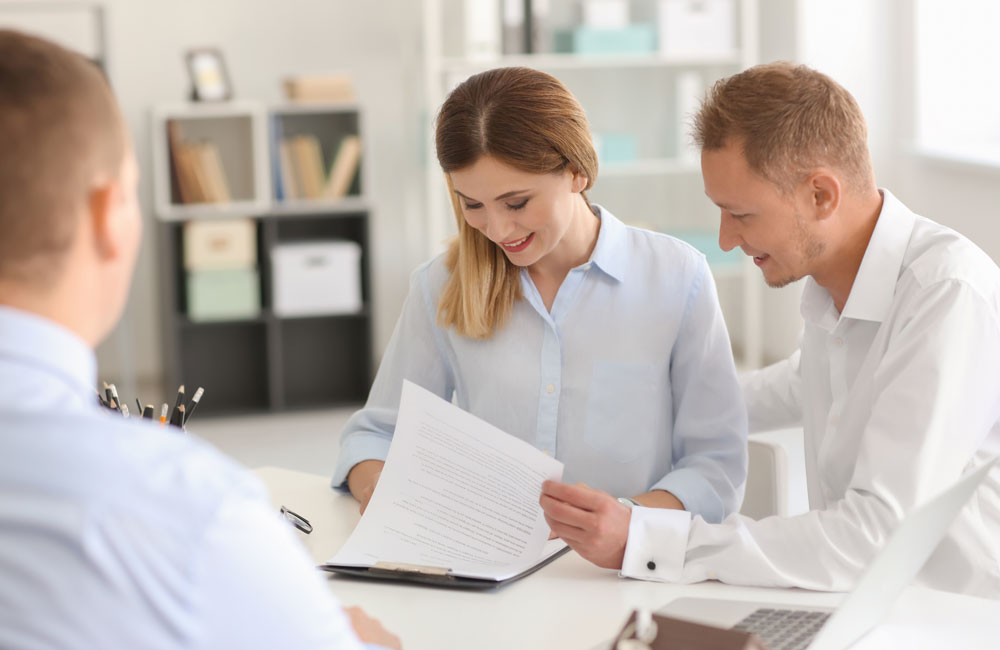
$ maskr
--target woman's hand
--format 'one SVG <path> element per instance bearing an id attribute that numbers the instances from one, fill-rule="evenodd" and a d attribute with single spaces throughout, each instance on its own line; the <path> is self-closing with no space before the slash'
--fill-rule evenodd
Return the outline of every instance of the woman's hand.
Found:
<path id="1" fill-rule="evenodd" d="M 360 512 L 363 514 L 370 500 L 384 465 L 384 461 L 376 460 L 366 460 L 355 465 L 348 474 L 347 480 L 348 486 L 352 494 L 360 503 Z"/>
<path id="2" fill-rule="evenodd" d="M 363 643 L 376 645 L 395 650 L 401 650 L 401 643 L 399 638 L 385 629 L 378 620 L 369 616 L 360 607 L 352 607 L 344 609 L 350 619 L 351 624 L 356 634 Z"/>

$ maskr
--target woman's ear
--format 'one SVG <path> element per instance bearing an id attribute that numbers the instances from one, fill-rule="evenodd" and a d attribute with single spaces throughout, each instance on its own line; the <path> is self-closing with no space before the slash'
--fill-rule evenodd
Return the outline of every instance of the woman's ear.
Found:
<path id="1" fill-rule="evenodd" d="M 578 193 L 584 191 L 587 187 L 589 179 L 584 173 L 576 171 L 578 172 L 573 172 L 572 183 L 572 193 Z"/>

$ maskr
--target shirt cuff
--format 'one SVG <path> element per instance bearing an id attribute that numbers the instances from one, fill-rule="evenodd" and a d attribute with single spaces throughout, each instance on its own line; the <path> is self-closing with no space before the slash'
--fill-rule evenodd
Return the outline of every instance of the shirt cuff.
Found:
<path id="1" fill-rule="evenodd" d="M 721 523 L 727 514 L 724 502 L 713 486 L 698 470 L 689 467 L 675 470 L 652 486 L 650 490 L 666 490 L 680 500 L 686 510 L 695 516 L 701 516 L 708 523 Z"/>
<path id="2" fill-rule="evenodd" d="M 332 488 L 340 490 L 346 490 L 346 484 L 347 476 L 352 468 L 357 464 L 365 460 L 386 460 L 391 442 L 391 438 L 386 438 L 376 434 L 354 434 L 342 442 L 337 464 L 331 482 Z"/>
<path id="3" fill-rule="evenodd" d="M 691 523 L 691 514 L 686 511 L 657 508 L 635 507 L 631 510 L 629 530 L 622 567 L 620 575 L 624 577 L 665 582 L 680 582 L 683 569 L 689 531 Z"/>

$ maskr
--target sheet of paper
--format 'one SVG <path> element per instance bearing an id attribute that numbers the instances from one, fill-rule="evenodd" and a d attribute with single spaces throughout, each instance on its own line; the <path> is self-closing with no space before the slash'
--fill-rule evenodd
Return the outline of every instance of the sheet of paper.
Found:
<path id="1" fill-rule="evenodd" d="M 370 566 L 379 561 L 449 568 L 454 575 L 501 580 L 519 574 L 565 546 L 558 540 L 546 545 L 549 530 L 538 502 L 543 480 L 562 480 L 563 464 L 411 382 L 404 382 L 395 432 L 384 469 L 364 515 L 343 548 L 329 561 L 331 565 Z"/>

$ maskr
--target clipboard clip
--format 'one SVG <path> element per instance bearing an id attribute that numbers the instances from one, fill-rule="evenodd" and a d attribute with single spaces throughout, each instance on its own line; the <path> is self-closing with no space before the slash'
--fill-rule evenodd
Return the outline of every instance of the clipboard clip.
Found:
<path id="1" fill-rule="evenodd" d="M 411 564 L 382 561 L 377 561 L 368 571 L 373 571 L 397 573 L 406 573 L 426 575 L 446 577 L 450 574 L 450 568 Z"/>

